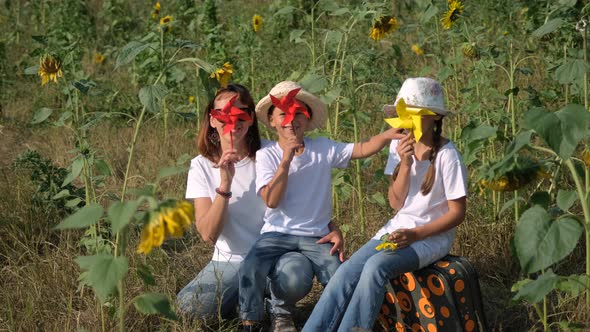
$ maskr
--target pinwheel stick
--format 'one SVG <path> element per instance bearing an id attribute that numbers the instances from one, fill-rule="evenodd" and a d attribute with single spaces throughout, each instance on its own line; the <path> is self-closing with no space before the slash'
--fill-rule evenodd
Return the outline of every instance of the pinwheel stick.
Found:
<path id="1" fill-rule="evenodd" d="M 230 147 L 233 151 L 234 147 L 233 140 L 233 135 L 231 131 L 230 132 Z"/>

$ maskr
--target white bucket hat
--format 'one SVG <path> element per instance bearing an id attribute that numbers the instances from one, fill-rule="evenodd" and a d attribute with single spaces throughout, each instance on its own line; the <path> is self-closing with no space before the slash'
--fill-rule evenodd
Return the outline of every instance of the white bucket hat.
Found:
<path id="1" fill-rule="evenodd" d="M 402 97 L 408 107 L 418 108 L 431 110 L 433 112 L 444 116 L 449 113 L 445 106 L 443 90 L 442 86 L 434 79 L 422 77 L 416 78 L 407 78 L 402 85 L 395 101 L 394 105 L 385 105 L 383 109 L 386 114 L 395 114 L 395 107 L 399 101 Z"/>
<path id="2" fill-rule="evenodd" d="M 294 81 L 283 81 L 274 86 L 268 94 L 260 100 L 256 106 L 256 113 L 258 120 L 268 127 L 270 127 L 268 119 L 268 110 L 273 104 L 270 95 L 280 99 L 286 95 L 291 91 L 302 87 Z M 327 118 L 326 105 L 316 96 L 302 89 L 296 95 L 295 99 L 304 103 L 311 109 L 311 118 L 307 130 L 311 130 L 324 127 Z"/>

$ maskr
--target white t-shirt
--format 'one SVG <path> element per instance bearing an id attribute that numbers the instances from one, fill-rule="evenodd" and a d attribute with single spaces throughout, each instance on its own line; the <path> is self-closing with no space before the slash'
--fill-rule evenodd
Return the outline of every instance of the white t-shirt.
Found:
<path id="1" fill-rule="evenodd" d="M 379 239 L 384 234 L 403 228 L 414 228 L 431 222 L 445 214 L 448 210 L 447 201 L 467 196 L 467 173 L 459 152 L 452 142 L 448 142 L 440 149 L 435 161 L 435 180 L 431 192 L 427 195 L 423 195 L 420 191 L 421 185 L 431 163 L 427 160 L 420 161 L 414 157 L 410 172 L 410 181 L 409 190 L 403 206 L 387 224 L 379 230 L 373 239 Z M 418 253 L 421 268 L 441 258 L 450 251 L 455 235 L 455 228 L 417 242 L 410 245 Z M 397 151 L 398 139 L 391 142 L 388 161 L 385 170 L 385 175 L 391 175 L 400 161 Z"/>
<path id="2" fill-rule="evenodd" d="M 327 138 L 321 137 L 316 139 L 304 138 L 305 149 L 301 155 L 293 158 L 289 168 L 287 188 L 281 200 L 276 208 L 267 208 L 264 217 L 264 225 L 260 233 L 271 232 L 277 232 L 302 236 L 323 236 L 329 233 L 328 225 L 331 219 L 332 200 L 331 183 L 331 168 L 346 168 L 351 158 L 354 144 L 335 142 Z M 256 192 L 260 194 L 260 189 L 268 184 L 274 176 L 282 159 L 283 151 L 276 141 L 258 151 L 256 157 Z"/>
<path id="3" fill-rule="evenodd" d="M 242 261 L 259 235 L 263 222 L 263 217 L 265 206 L 262 200 L 256 194 L 255 187 L 255 177 L 256 171 L 255 162 L 249 158 L 245 158 L 235 164 L 235 173 L 231 187 L 232 196 L 229 201 L 226 221 L 223 229 L 216 242 L 212 260 L 236 262 Z M 200 155 L 192 160 L 188 175 L 186 195 L 186 199 L 209 198 L 213 201 L 217 195 L 215 190 L 220 184 L 220 172 L 218 168 L 213 168 L 214 163 Z"/>

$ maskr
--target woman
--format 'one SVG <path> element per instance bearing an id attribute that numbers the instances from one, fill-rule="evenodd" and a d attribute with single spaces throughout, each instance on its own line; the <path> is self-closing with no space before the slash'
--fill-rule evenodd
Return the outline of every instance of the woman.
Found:
<path id="1" fill-rule="evenodd" d="M 198 138 L 198 147 L 201 154 L 192 160 L 188 176 L 186 198 L 194 199 L 197 230 L 204 241 L 215 246 L 213 257 L 207 266 L 186 286 L 178 294 L 177 304 L 182 313 L 193 318 L 205 318 L 221 314 L 222 319 L 235 317 L 238 300 L 238 273 L 240 264 L 259 235 L 263 224 L 264 204 L 255 191 L 255 153 L 261 146 L 253 100 L 246 88 L 237 84 L 231 84 L 220 90 L 206 108 Z M 306 295 L 311 288 L 313 280 L 313 269 L 308 259 L 298 253 L 291 253 L 281 256 L 267 282 L 267 291 L 269 295 L 275 330 L 288 331 L 292 325 L 291 313 L 295 303 Z M 325 237 L 325 242 L 335 242 L 335 246 L 339 246 L 343 239 L 338 230 Z"/>

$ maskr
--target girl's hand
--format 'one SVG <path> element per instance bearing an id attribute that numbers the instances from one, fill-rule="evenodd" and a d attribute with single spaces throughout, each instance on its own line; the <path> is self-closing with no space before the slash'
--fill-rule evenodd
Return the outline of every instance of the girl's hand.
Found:
<path id="1" fill-rule="evenodd" d="M 397 246 L 397 248 L 401 248 L 406 247 L 418 240 L 418 235 L 415 229 L 398 229 L 390 234 L 388 240 L 395 243 Z"/>
<path id="2" fill-rule="evenodd" d="M 228 150 L 224 151 L 219 161 L 215 166 L 220 169 L 221 182 L 220 185 L 220 190 L 225 191 L 230 191 L 233 178 L 235 174 L 235 168 L 234 163 L 238 161 L 237 150 L 233 149 Z"/>
<path id="3" fill-rule="evenodd" d="M 412 134 L 407 134 L 400 140 L 396 150 L 401 160 L 400 162 L 407 166 L 411 166 L 413 162 L 414 149 L 415 141 Z"/>

